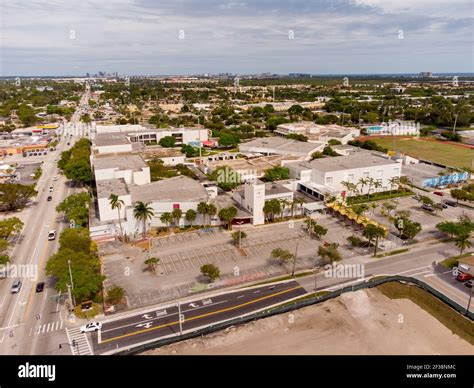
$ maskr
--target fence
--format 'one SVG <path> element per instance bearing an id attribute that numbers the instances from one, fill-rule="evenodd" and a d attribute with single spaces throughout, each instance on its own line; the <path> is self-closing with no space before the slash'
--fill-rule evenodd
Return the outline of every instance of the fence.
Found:
<path id="1" fill-rule="evenodd" d="M 428 292 L 460 313 L 466 315 L 470 320 L 474 320 L 474 313 L 461 306 L 424 282 L 414 278 L 402 276 L 387 276 L 385 277 L 378 277 L 352 285 L 343 287 L 339 289 L 320 296 L 294 302 L 271 308 L 242 317 L 231 319 L 227 321 L 208 326 L 182 335 L 169 338 L 161 339 L 145 344 L 138 345 L 135 347 L 117 351 L 113 354 L 122 355 L 129 355 L 138 353 L 177 342 L 205 335 L 234 326 L 239 325 L 263 318 L 267 318 L 272 316 L 281 314 L 329 300 L 339 296 L 346 292 L 352 292 L 367 288 L 372 288 L 388 282 L 394 282 L 411 283 L 419 287 Z"/>

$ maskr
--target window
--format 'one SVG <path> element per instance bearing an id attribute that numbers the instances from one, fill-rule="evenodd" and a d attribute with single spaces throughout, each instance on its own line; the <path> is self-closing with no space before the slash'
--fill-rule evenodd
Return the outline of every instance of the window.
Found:
<path id="1" fill-rule="evenodd" d="M 333 177 L 326 177 L 326 185 L 331 185 L 333 182 Z"/>

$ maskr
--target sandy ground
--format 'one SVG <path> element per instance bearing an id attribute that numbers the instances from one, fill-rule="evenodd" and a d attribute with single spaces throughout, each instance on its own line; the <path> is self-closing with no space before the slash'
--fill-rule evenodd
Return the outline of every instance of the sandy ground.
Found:
<path id="1" fill-rule="evenodd" d="M 182 342 L 143 353 L 145 355 L 294 355 L 313 354 L 374 355 L 393 354 L 397 355 L 424 354 L 429 355 L 474 354 L 474 346 L 457 336 L 429 314 L 407 299 L 391 300 L 374 288 L 345 294 L 338 298 L 286 314 L 264 319 L 203 337 Z"/>

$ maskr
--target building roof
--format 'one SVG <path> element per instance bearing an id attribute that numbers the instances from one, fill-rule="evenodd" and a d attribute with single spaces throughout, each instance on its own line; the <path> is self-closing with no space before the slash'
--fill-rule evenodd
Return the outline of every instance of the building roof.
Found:
<path id="1" fill-rule="evenodd" d="M 132 201 L 153 202 L 194 202 L 207 201 L 208 197 L 208 194 L 205 188 L 199 183 L 191 178 L 184 176 L 179 176 L 162 180 L 139 186 L 130 184 L 129 189 L 132 197 Z"/>
<path id="2" fill-rule="evenodd" d="M 94 144 L 96 147 L 107 146 L 130 144 L 130 142 L 125 133 L 119 132 L 113 132 L 109 133 L 96 133 L 94 140 Z"/>
<path id="3" fill-rule="evenodd" d="M 291 163 L 287 164 L 300 170 L 309 169 L 314 169 L 325 172 L 348 170 L 367 167 L 391 165 L 397 165 L 398 163 L 379 154 L 371 153 L 370 154 L 365 153 L 361 154 L 353 154 L 345 156 L 331 157 L 318 159 L 308 162 Z"/>
<path id="4" fill-rule="evenodd" d="M 272 195 L 279 194 L 292 193 L 292 191 L 280 184 L 271 182 L 265 184 L 265 195 Z"/>
<path id="5" fill-rule="evenodd" d="M 259 149 L 267 150 L 267 152 L 278 153 L 278 151 L 290 153 L 299 154 L 303 153 L 308 155 L 315 151 L 324 146 L 324 143 L 308 142 L 303 142 L 295 140 L 288 139 L 280 137 L 266 137 L 264 138 L 258 138 L 242 144 L 240 146 L 241 150 L 243 148 L 248 149 L 246 148 L 254 149 L 257 153 Z"/>
<path id="6" fill-rule="evenodd" d="M 97 192 L 97 196 L 100 200 L 100 198 L 108 198 L 112 194 L 120 196 L 129 194 L 129 190 L 128 190 L 126 182 L 123 178 L 119 178 L 115 179 L 101 180 L 96 182 Z"/>
<path id="7" fill-rule="evenodd" d="M 124 154 L 126 155 L 114 156 L 97 156 L 93 158 L 93 165 L 95 170 L 108 169 L 126 170 L 130 170 L 138 171 L 149 166 L 147 164 L 140 155 L 134 154 Z"/>
<path id="8" fill-rule="evenodd" d="M 403 165 L 402 170 L 402 175 L 408 176 L 417 179 L 427 179 L 439 176 L 440 173 L 446 171 L 445 169 L 440 167 L 424 163 L 418 163 L 414 164 L 409 164 Z M 442 175 L 448 175 L 447 173 Z"/>

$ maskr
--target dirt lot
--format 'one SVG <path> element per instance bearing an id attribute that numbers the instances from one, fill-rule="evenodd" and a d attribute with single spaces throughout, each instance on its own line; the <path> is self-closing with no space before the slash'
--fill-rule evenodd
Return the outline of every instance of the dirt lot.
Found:
<path id="1" fill-rule="evenodd" d="M 186 341 L 144 353 L 150 355 L 176 354 L 181 355 L 268 355 L 328 354 L 361 355 L 386 354 L 473 354 L 474 346 L 454 334 L 428 313 L 407 299 L 391 300 L 375 289 L 369 289 L 346 294 L 338 298 L 320 304 L 295 311 L 291 314 L 281 315 L 254 322 L 201 338 Z"/>

